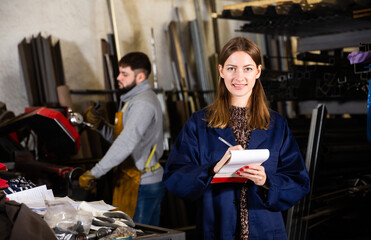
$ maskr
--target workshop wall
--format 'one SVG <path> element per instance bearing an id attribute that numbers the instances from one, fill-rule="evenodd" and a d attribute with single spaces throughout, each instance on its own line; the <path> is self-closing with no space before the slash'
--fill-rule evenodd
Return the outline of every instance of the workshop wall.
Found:
<path id="1" fill-rule="evenodd" d="M 5 102 L 9 111 L 13 111 L 16 115 L 24 112 L 24 108 L 28 106 L 28 103 L 21 70 L 17 45 L 25 38 L 28 39 L 41 33 L 44 37 L 51 36 L 54 41 L 60 40 L 66 84 L 73 90 L 94 89 L 103 89 L 103 68 L 100 39 L 107 39 L 107 34 L 114 32 L 111 26 L 107 0 L 81 0 L 77 1 L 69 0 L 18 0 L 12 1 L 0 0 L 0 39 L 1 43 L 0 50 L 0 101 Z M 172 89 L 173 75 L 171 71 L 169 44 L 167 29 L 171 20 L 178 20 L 174 8 L 179 8 L 179 18 L 184 25 L 182 30 L 187 31 L 186 22 L 195 19 L 194 0 L 162 0 L 150 1 L 146 0 L 126 1 L 114 1 L 114 6 L 116 18 L 120 52 L 121 56 L 130 51 L 144 51 L 152 60 L 151 47 L 151 28 L 154 28 L 154 32 L 156 44 L 157 62 L 159 85 L 166 90 Z M 207 44 L 209 53 L 215 52 L 212 30 L 209 1 L 199 0 L 202 14 L 205 24 Z M 237 35 L 234 31 L 239 21 L 221 21 L 219 25 L 220 45 L 224 44 L 231 36 Z M 86 96 L 76 95 L 72 97 L 73 103 L 78 105 L 80 102 L 98 99 L 102 96 Z M 217 11 L 220 12 L 224 5 L 224 1 L 217 2 Z M 190 33 L 184 32 L 185 37 L 190 39 Z M 225 1 L 229 5 L 235 1 Z"/>
<path id="2" fill-rule="evenodd" d="M 109 30 L 109 20 L 105 1 L 91 1 L 87 0 L 77 1 L 61 1 L 23 0 L 11 1 L 1 0 L 0 3 L 0 36 L 1 41 L 0 54 L 0 67 L 2 70 L 0 73 L 0 101 L 6 102 L 8 110 L 14 111 L 16 114 L 24 112 L 24 109 L 28 104 L 22 76 L 17 45 L 25 38 L 29 38 L 36 36 L 40 33 L 45 36 L 52 36 L 53 40 L 61 40 L 61 49 L 65 75 L 67 84 L 71 89 L 78 88 L 90 88 L 95 89 L 102 88 L 102 78 L 103 74 L 100 51 L 100 38 L 104 38 Z"/>

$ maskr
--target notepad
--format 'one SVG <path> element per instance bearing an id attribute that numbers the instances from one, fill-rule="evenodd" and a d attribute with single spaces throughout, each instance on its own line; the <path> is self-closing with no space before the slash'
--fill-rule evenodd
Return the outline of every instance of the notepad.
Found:
<path id="1" fill-rule="evenodd" d="M 211 182 L 211 183 L 234 182 L 238 182 L 243 183 L 249 180 L 245 178 L 236 174 L 236 171 L 245 166 L 250 165 L 260 165 L 269 158 L 270 153 L 268 149 L 249 149 L 247 150 L 231 150 L 231 156 L 229 161 L 220 170 L 214 177 Z"/>

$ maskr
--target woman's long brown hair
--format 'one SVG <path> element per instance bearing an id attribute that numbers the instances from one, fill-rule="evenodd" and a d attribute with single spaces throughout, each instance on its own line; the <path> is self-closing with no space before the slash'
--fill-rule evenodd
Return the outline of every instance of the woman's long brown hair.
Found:
<path id="1" fill-rule="evenodd" d="M 248 119 L 248 129 L 268 129 L 270 116 L 266 102 L 267 102 L 265 93 L 262 85 L 260 79 L 257 79 L 246 107 L 248 107 L 247 115 Z M 218 86 L 216 98 L 212 104 L 206 107 L 208 127 L 216 128 L 224 128 L 228 126 L 229 118 L 230 98 L 230 94 L 225 85 L 224 79 L 219 76 L 219 86 Z M 245 37 L 235 37 L 228 42 L 222 49 L 219 59 L 219 64 L 223 67 L 225 62 L 229 57 L 232 54 L 237 51 L 243 51 L 250 55 L 256 64 L 257 68 L 262 63 L 259 47 L 252 41 Z"/>

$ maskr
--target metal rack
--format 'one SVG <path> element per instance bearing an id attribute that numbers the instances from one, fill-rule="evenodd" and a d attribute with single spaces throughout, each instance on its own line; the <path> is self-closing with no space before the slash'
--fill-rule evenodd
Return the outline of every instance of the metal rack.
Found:
<path id="1" fill-rule="evenodd" d="M 359 43 L 367 40 L 371 34 L 371 11 L 359 10 L 367 7 L 354 4 L 348 7 L 321 3 L 315 4 L 294 4 L 284 1 L 279 4 L 271 5 L 263 5 L 270 1 L 264 1 L 259 5 L 259 0 L 224 7 L 222 13 L 218 15 L 219 19 L 243 20 L 243 24 L 236 32 L 256 33 L 261 40 L 257 42 L 263 53 L 264 67 L 261 79 L 269 101 L 273 103 L 281 101 L 295 101 L 300 102 L 313 100 L 320 101 L 346 101 L 353 100 L 352 105 L 358 105 L 353 109 L 360 109 L 358 101 L 367 98 L 367 88 L 368 83 L 355 74 L 347 58 L 348 53 L 346 47 L 358 47 Z M 297 56 L 292 55 L 294 51 L 299 52 Z M 309 51 L 321 52 L 314 54 Z"/>

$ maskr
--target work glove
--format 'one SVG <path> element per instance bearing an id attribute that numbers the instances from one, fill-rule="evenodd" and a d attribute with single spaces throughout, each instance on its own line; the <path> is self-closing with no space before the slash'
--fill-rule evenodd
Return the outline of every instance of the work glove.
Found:
<path id="1" fill-rule="evenodd" d="M 79 178 L 79 183 L 80 187 L 86 190 L 90 190 L 94 187 L 96 178 L 92 175 L 91 174 L 89 170 L 86 171 L 86 172 L 82 174 Z"/>
<path id="2" fill-rule="evenodd" d="M 104 123 L 104 110 L 103 110 L 99 108 L 97 109 L 95 106 L 91 105 L 86 109 L 84 114 L 83 116 L 85 121 L 91 124 L 92 126 L 91 130 L 101 129 Z"/>

